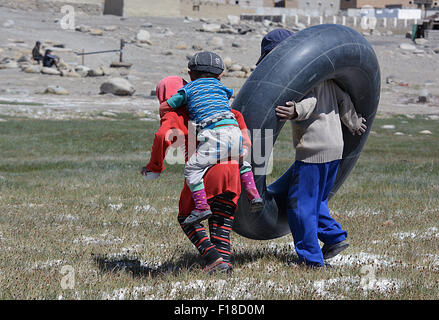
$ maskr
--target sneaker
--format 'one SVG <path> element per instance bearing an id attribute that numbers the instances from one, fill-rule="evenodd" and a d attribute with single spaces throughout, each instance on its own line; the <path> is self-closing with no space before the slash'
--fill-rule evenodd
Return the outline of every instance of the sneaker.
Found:
<path id="1" fill-rule="evenodd" d="M 324 244 L 322 248 L 322 251 L 324 260 L 332 258 L 339 254 L 341 252 L 349 247 L 349 244 L 346 239 L 342 241 L 331 245 Z"/>
<path id="2" fill-rule="evenodd" d="M 256 213 L 262 210 L 264 206 L 264 203 L 262 198 L 255 198 L 250 201 L 250 209 L 249 209 L 251 213 Z"/>
<path id="3" fill-rule="evenodd" d="M 212 214 L 211 210 L 207 209 L 207 210 L 194 209 L 191 213 L 183 222 L 183 226 L 186 226 L 196 224 L 202 221 L 203 220 L 208 219 Z"/>
<path id="4" fill-rule="evenodd" d="M 146 176 L 145 174 L 144 179 L 149 180 L 154 180 L 160 177 L 160 173 L 148 171 L 146 171 Z"/>

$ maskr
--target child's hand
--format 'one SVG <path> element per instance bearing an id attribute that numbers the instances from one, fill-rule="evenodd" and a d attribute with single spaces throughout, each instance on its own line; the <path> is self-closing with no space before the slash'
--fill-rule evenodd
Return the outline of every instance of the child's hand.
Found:
<path id="1" fill-rule="evenodd" d="M 160 177 L 160 173 L 148 171 L 146 167 L 143 167 L 140 172 L 145 179 L 148 180 L 154 180 Z"/>
<path id="2" fill-rule="evenodd" d="M 362 117 L 360 116 L 362 115 L 358 115 L 360 120 L 361 120 L 361 124 L 359 128 L 355 130 L 353 129 L 349 129 L 349 130 L 352 134 L 353 135 L 358 135 L 360 136 L 366 132 L 367 128 L 366 124 L 366 119 Z"/>
<path id="3" fill-rule="evenodd" d="M 295 101 L 288 101 L 287 103 L 286 101 L 286 106 L 280 106 L 276 107 L 275 111 L 277 116 L 279 117 L 281 121 L 284 121 L 293 119 L 298 116 L 295 109 L 296 103 Z"/>

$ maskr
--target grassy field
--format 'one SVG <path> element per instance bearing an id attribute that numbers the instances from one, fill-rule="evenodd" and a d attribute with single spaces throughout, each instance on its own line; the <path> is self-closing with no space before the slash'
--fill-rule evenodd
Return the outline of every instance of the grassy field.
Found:
<path id="1" fill-rule="evenodd" d="M 439 299 L 439 122 L 422 117 L 410 118 L 403 116 L 375 120 L 371 135 L 358 163 L 345 183 L 330 203 L 333 215 L 348 232 L 350 248 L 330 261 L 334 268 L 318 270 L 308 269 L 295 263 L 295 254 L 290 235 L 270 241 L 253 241 L 232 233 L 232 253 L 235 267 L 232 275 L 209 276 L 202 271 L 203 263 L 193 246 L 182 232 L 176 220 L 178 200 L 183 183 L 183 165 L 171 165 L 157 181 L 148 182 L 141 178 L 139 171 L 148 158 L 154 131 L 158 128 L 158 122 L 145 122 L 132 115 L 124 114 L 108 120 L 79 120 L 59 121 L 0 116 L 4 121 L 0 122 L 0 299 Z M 266 179 L 271 182 L 290 165 L 294 156 L 288 123 L 275 146 L 273 174 Z M 394 125 L 396 129 L 384 129 L 382 125 Z M 429 130 L 433 134 L 421 134 L 421 130 Z"/>

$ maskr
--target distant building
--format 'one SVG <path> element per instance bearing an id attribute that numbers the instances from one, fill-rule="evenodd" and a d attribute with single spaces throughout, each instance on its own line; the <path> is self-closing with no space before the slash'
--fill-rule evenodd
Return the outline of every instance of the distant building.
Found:
<path id="1" fill-rule="evenodd" d="M 365 6 L 371 6 L 375 8 L 387 8 L 391 9 L 398 8 L 404 9 L 405 8 L 422 8 L 423 4 L 427 8 L 438 6 L 438 1 L 430 0 L 340 0 L 340 9 L 344 10 L 352 8 L 361 8 Z"/>

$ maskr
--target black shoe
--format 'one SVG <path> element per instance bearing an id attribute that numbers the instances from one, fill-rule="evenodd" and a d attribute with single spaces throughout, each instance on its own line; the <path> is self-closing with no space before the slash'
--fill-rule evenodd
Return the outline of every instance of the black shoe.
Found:
<path id="1" fill-rule="evenodd" d="M 201 210 L 196 209 L 191 212 L 191 214 L 183 221 L 182 225 L 185 226 L 196 224 L 202 221 L 203 220 L 208 219 L 212 214 L 211 210 L 205 210 L 201 211 Z"/>
<path id="2" fill-rule="evenodd" d="M 252 213 L 256 213 L 262 210 L 264 206 L 264 203 L 262 198 L 255 198 L 250 201 L 250 206 L 249 211 Z"/>
<path id="3" fill-rule="evenodd" d="M 324 260 L 332 258 L 339 254 L 341 252 L 349 247 L 349 244 L 346 239 L 342 241 L 335 244 L 330 245 L 324 244 L 322 248 L 322 251 Z"/>

